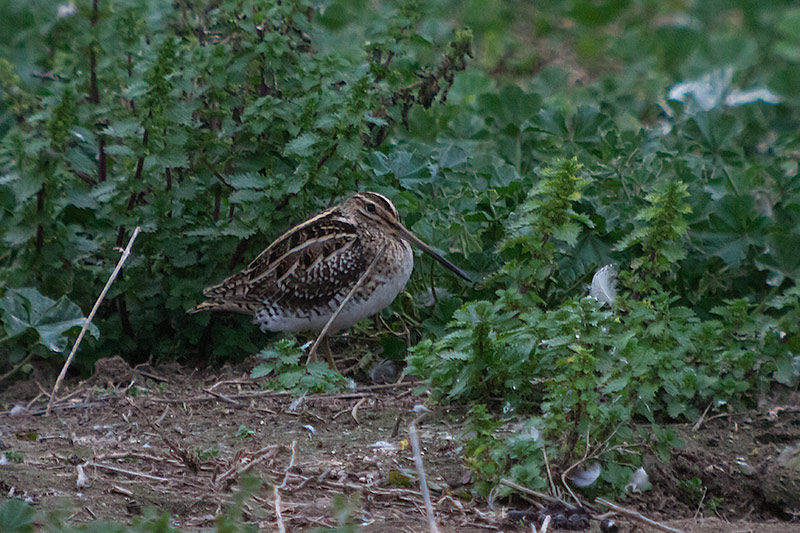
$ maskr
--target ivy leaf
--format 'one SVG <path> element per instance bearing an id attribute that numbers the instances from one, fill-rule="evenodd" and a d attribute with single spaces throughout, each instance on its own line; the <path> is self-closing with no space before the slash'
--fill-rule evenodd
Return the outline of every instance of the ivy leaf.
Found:
<path id="1" fill-rule="evenodd" d="M 43 295 L 33 288 L 8 289 L 0 302 L 0 310 L 3 314 L 5 331 L 9 339 L 18 336 L 30 330 L 34 330 L 38 336 L 40 344 L 55 352 L 64 352 L 68 341 L 66 334 L 74 328 L 82 327 L 86 320 L 78 306 L 63 296 L 57 302 Z M 99 331 L 94 325 L 90 324 L 88 330 L 96 339 L 99 335 Z"/>

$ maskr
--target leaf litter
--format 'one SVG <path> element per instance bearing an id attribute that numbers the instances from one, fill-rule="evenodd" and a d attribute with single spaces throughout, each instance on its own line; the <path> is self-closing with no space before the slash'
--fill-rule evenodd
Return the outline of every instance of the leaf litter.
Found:
<path id="1" fill-rule="evenodd" d="M 243 369 L 226 366 L 221 372 L 192 370 L 173 364 L 156 370 L 147 365 L 122 370 L 118 361 L 102 359 L 92 380 L 69 384 L 50 417 L 42 416 L 47 398 L 25 381 L 10 385 L 0 396 L 6 411 L 0 413 L 0 438 L 7 449 L 22 457 L 22 462 L 5 461 L 0 470 L 0 494 L 21 497 L 45 509 L 75 507 L 75 523 L 100 518 L 129 519 L 152 507 L 172 514 L 174 525 L 189 531 L 212 527 L 217 514 L 232 504 L 244 476 L 255 476 L 263 482 L 244 504 L 246 519 L 264 530 L 276 530 L 276 490 L 281 521 L 289 531 L 337 526 L 336 497 L 346 495 L 352 507 L 350 519 L 365 531 L 426 530 L 427 523 L 406 430 L 418 399 L 409 394 L 411 384 L 362 388 L 342 394 L 308 394 L 301 405 L 292 411 L 293 397 L 278 391 L 263 390 Z M 711 417 L 694 426 L 676 426 L 686 443 L 667 464 L 647 465 L 652 487 L 644 492 L 631 492 L 622 504 L 674 527 L 700 532 L 729 531 L 728 520 L 747 518 L 750 522 L 735 522 L 737 529 L 746 530 L 755 522 L 762 533 L 795 531 L 796 524 L 776 521 L 770 513 L 783 497 L 768 472 L 787 473 L 772 463 L 790 443 L 800 439 L 800 411 L 772 405 L 757 412 Z M 470 475 L 453 437 L 463 412 L 439 409 L 418 427 L 428 483 L 438 523 L 443 531 L 530 530 L 528 525 L 509 520 L 528 505 L 518 499 L 496 503 L 494 508 L 470 495 Z M 705 489 L 705 504 L 681 481 L 697 478 Z M 11 416 L 11 407 L 25 404 L 25 412 Z M 599 522 L 593 519 L 590 531 L 599 531 Z M 350 415 L 359 402 L 358 418 Z M 36 435 L 33 441 L 18 435 Z"/>

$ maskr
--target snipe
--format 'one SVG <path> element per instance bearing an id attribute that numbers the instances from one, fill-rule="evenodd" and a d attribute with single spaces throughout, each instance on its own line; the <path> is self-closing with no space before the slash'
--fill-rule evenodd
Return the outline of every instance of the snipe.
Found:
<path id="1" fill-rule="evenodd" d="M 406 285 L 413 268 L 413 254 L 410 244 L 414 244 L 463 279 L 471 281 L 463 271 L 445 259 L 401 224 L 397 210 L 388 198 L 378 193 L 364 191 L 289 230 L 275 241 L 243 270 L 219 284 L 206 288 L 203 293 L 207 300 L 190 311 L 219 310 L 252 314 L 262 331 L 320 332 L 365 272 L 369 272 L 335 319 L 329 331 L 344 329 L 388 306 Z"/>

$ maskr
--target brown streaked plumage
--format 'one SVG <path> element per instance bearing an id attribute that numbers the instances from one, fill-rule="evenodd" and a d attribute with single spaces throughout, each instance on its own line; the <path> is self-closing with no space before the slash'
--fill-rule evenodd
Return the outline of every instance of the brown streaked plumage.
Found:
<path id="1" fill-rule="evenodd" d="M 389 305 L 404 287 L 410 276 L 413 266 L 413 255 L 410 244 L 416 245 L 459 276 L 470 281 L 464 272 L 437 253 L 402 225 L 397 211 L 389 199 L 378 193 L 364 191 L 289 230 L 276 240 L 243 270 L 220 283 L 205 289 L 202 294 L 208 299 L 190 311 L 221 310 L 251 314 L 263 331 L 320 331 L 367 269 L 380 250 L 385 250 L 368 276 L 346 304 L 332 325 L 334 330 L 346 328 Z"/>

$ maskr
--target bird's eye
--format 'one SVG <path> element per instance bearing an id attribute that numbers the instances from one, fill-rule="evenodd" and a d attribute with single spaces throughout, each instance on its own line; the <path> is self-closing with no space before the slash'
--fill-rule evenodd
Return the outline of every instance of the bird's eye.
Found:
<path id="1" fill-rule="evenodd" d="M 376 207 L 375 205 L 370 203 L 371 204 L 367 204 L 367 211 L 371 213 L 375 213 L 376 211 Z"/>

